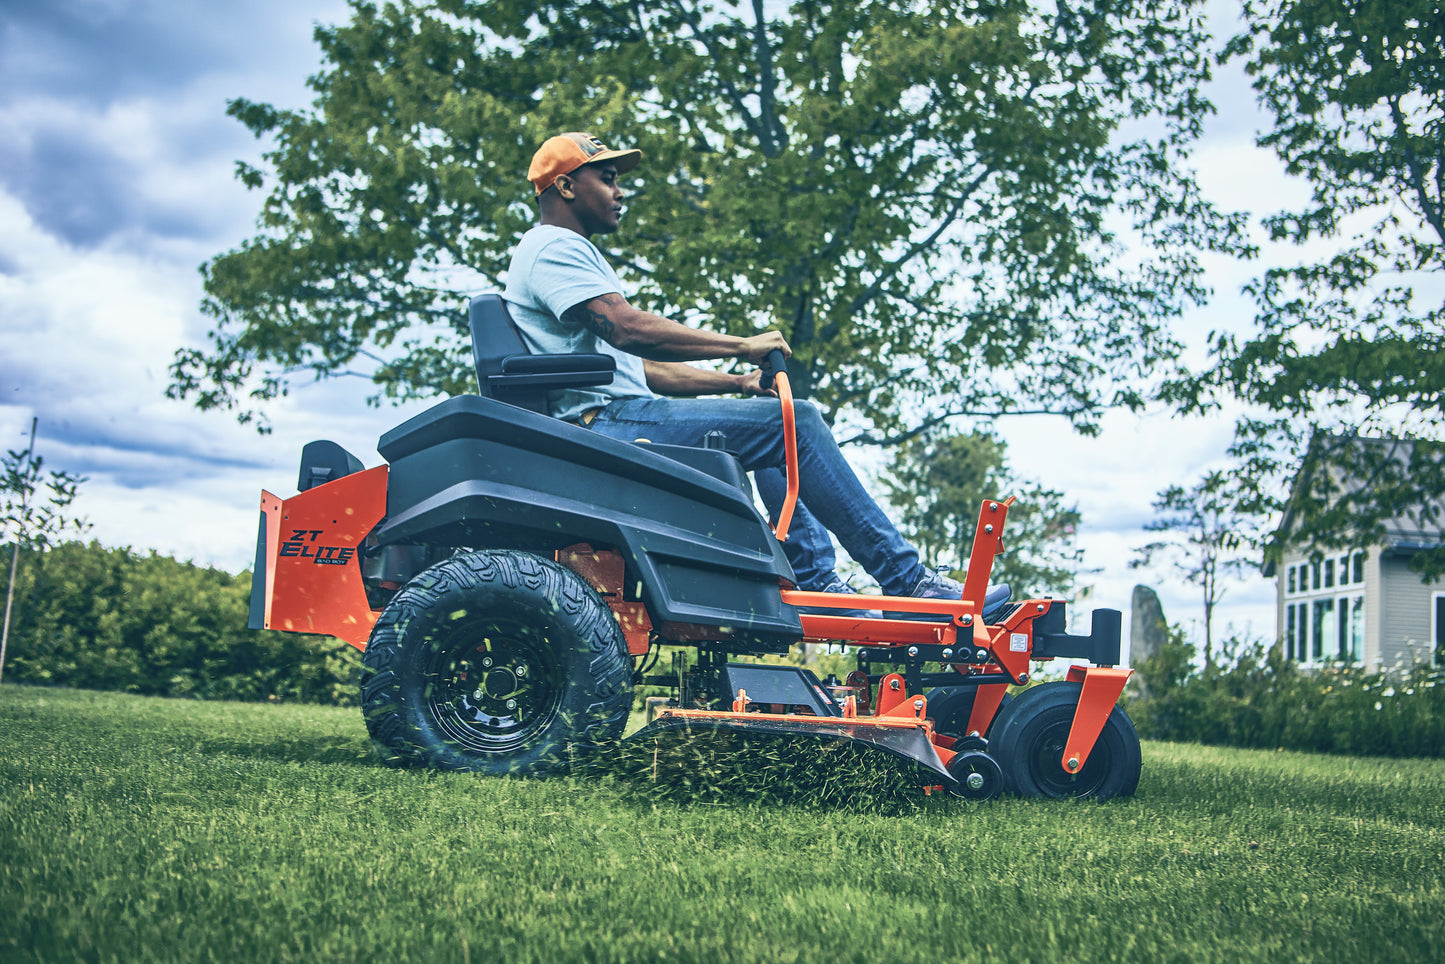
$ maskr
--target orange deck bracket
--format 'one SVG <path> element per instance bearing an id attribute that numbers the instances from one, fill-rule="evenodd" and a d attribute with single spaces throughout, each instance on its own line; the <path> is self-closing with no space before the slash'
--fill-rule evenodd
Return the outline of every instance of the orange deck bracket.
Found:
<path id="1" fill-rule="evenodd" d="M 1133 670 L 1124 668 L 1075 666 L 1070 668 L 1067 677 L 1069 681 L 1082 681 L 1082 689 L 1069 734 L 1060 763 L 1065 771 L 1075 775 L 1082 770 L 1104 726 Z"/>
<path id="2" fill-rule="evenodd" d="M 895 673 L 890 673 L 879 682 L 877 703 L 874 716 L 882 716 L 891 715 L 892 711 L 907 699 L 907 687 L 902 675 Z"/>
<path id="3" fill-rule="evenodd" d="M 1009 510 L 1015 500 L 1011 496 L 1002 500 L 984 500 L 981 507 L 964 583 L 963 599 L 973 602 L 981 612 L 995 556 L 1004 550 L 1002 536 Z"/>
<path id="4" fill-rule="evenodd" d="M 983 735 L 994 718 L 1008 689 L 1008 680 L 1001 680 L 1000 682 L 976 686 L 974 701 L 966 731 L 968 735 Z"/>

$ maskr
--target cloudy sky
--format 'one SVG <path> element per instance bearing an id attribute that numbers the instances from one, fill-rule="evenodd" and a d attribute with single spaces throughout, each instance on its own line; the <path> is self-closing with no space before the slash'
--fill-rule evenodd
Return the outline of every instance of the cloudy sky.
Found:
<path id="1" fill-rule="evenodd" d="M 237 572 L 250 564 L 259 488 L 294 493 L 297 455 L 306 440 L 331 437 L 374 466 L 376 437 L 416 409 L 368 409 L 366 384 L 354 379 L 299 387 L 268 411 L 275 433 L 264 438 L 221 413 L 203 414 L 164 397 L 168 365 L 177 346 L 202 344 L 208 323 L 200 313 L 200 263 L 250 237 L 261 198 L 233 180 L 235 160 L 256 160 L 264 147 L 224 113 L 227 99 L 239 96 L 291 108 L 309 103 L 305 79 L 320 66 L 312 25 L 337 22 L 347 14 L 343 0 L 245 0 L 236 4 L 187 0 L 0 0 L 0 446 L 24 449 L 33 415 L 39 418 L 39 450 L 49 466 L 87 475 L 78 505 L 103 543 L 158 551 Z M 1102 437 L 1085 440 L 1048 418 L 1022 418 L 1000 425 L 1019 473 L 1062 491 L 1079 503 L 1085 522 L 1079 535 L 1097 604 L 1126 609 L 1135 582 L 1154 584 L 1172 621 L 1198 621 L 1196 591 L 1158 571 L 1147 576 L 1126 566 L 1131 550 L 1148 540 L 1149 502 L 1168 483 L 1188 483 L 1221 459 L 1231 428 L 1222 418 L 1183 423 L 1165 413 L 1138 416 L 1106 416 Z M 1220 111 L 1197 158 L 1207 194 L 1225 207 L 1264 212 L 1303 194 L 1252 141 L 1260 119 L 1242 76 L 1225 74 L 1212 92 Z M 1193 339 L 1249 317 L 1238 289 L 1254 269 L 1220 260 L 1209 264 L 1215 303 L 1188 319 L 1182 333 Z M 1219 621 L 1261 636 L 1273 630 L 1273 589 L 1258 578 L 1230 588 Z"/>

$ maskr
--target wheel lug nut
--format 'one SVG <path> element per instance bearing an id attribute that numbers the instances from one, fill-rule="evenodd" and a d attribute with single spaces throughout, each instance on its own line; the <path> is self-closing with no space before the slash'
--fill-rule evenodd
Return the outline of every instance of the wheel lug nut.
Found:
<path id="1" fill-rule="evenodd" d="M 482 660 L 482 666 L 485 668 L 489 668 L 493 665 L 493 661 L 491 657 L 484 657 Z"/>
<path id="2" fill-rule="evenodd" d="M 528 667 L 524 664 L 520 665 L 516 668 L 516 675 L 519 677 L 525 677 L 528 673 Z"/>
<path id="3" fill-rule="evenodd" d="M 506 706 L 509 710 L 511 709 L 515 709 L 517 705 L 517 701 L 514 699 L 508 699 L 506 702 Z"/>

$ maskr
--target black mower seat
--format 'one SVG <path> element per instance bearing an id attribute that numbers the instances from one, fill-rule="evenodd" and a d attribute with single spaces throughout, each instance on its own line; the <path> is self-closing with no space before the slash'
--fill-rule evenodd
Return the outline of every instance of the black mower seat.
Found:
<path id="1" fill-rule="evenodd" d="M 497 293 L 476 296 L 470 303 L 469 316 L 474 361 L 481 395 L 544 414 L 549 412 L 547 392 L 565 388 L 576 388 L 610 384 L 615 374 L 616 360 L 605 354 L 533 354 L 510 316 L 504 300 Z"/>
<path id="2" fill-rule="evenodd" d="M 532 354 L 508 310 L 506 302 L 496 292 L 476 296 L 470 303 L 469 316 L 474 359 L 481 395 L 545 415 L 549 412 L 548 392 L 565 388 L 577 388 L 610 384 L 615 374 L 616 360 L 607 354 Z M 753 495 L 750 481 L 737 460 L 725 451 L 725 440 L 718 438 L 713 445 L 708 439 L 700 440 L 700 447 L 643 443 L 649 450 L 699 470 Z"/>

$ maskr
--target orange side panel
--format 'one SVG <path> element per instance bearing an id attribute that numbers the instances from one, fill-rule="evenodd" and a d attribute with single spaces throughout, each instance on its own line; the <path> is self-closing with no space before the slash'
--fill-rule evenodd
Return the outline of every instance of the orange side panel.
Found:
<path id="1" fill-rule="evenodd" d="M 363 650 L 377 617 L 367 601 L 358 557 L 366 537 L 385 515 L 387 469 L 384 465 L 343 477 L 299 494 L 273 507 L 268 505 L 269 493 L 263 494 L 262 510 L 268 513 L 268 555 L 266 628 L 331 635 Z"/>
<path id="2" fill-rule="evenodd" d="M 265 549 L 264 625 L 270 627 L 272 603 L 275 581 L 275 561 L 278 549 L 281 513 L 284 500 L 263 489 L 260 508 L 265 518 L 264 527 L 266 544 Z"/>

